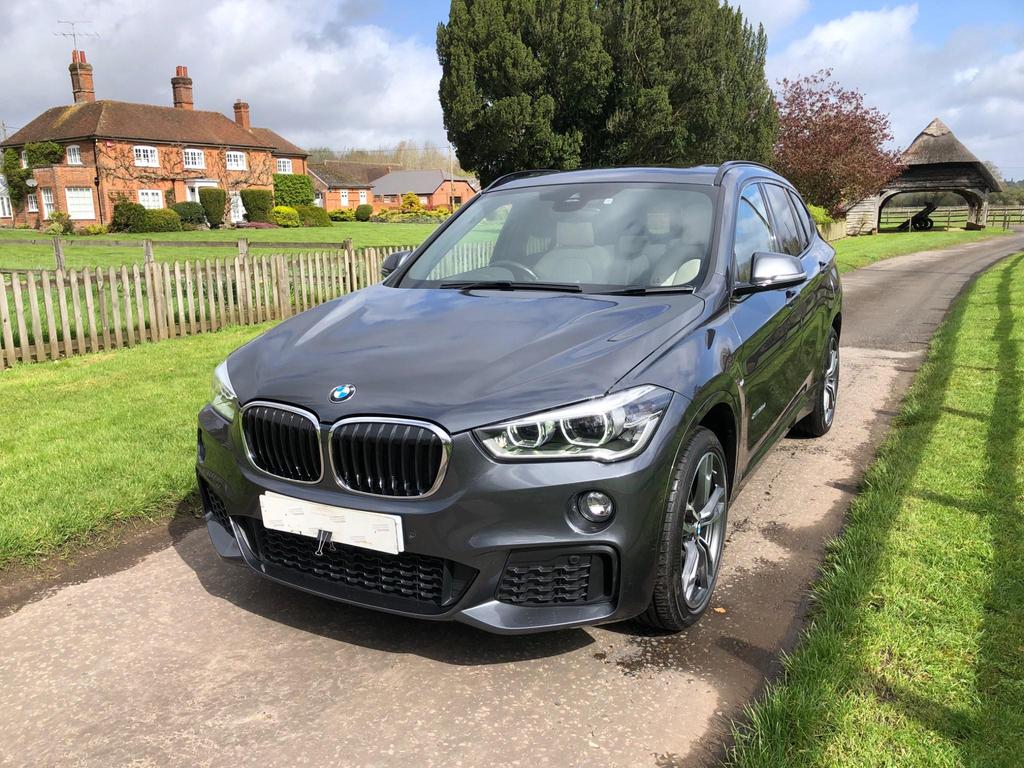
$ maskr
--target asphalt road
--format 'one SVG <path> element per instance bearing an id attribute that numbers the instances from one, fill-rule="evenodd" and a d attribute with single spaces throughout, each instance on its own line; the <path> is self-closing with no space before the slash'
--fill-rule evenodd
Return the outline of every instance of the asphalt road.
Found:
<path id="1" fill-rule="evenodd" d="M 811 583 L 827 540 L 837 534 L 848 502 L 949 303 L 973 275 L 1024 245 L 1024 236 L 1015 235 L 941 252 L 922 253 L 881 263 L 847 275 L 840 403 L 835 427 L 824 440 L 785 440 L 773 451 L 732 507 L 725 564 L 713 611 L 686 634 L 649 637 L 634 623 L 527 637 L 495 637 L 466 627 L 407 620 L 326 602 L 261 580 L 243 569 L 218 562 L 203 529 L 161 530 L 157 550 L 140 557 L 131 545 L 83 566 L 91 578 L 50 590 L 0 618 L 0 765 L 137 766 L 633 766 L 685 766 L 711 763 L 721 756 L 730 721 L 778 669 L 779 653 L 796 642 Z"/>

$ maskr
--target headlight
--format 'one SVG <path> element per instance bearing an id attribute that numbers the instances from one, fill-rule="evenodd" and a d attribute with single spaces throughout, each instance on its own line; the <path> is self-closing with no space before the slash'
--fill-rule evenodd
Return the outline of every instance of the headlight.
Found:
<path id="1" fill-rule="evenodd" d="M 488 452 L 498 459 L 536 460 L 549 459 L 591 459 L 608 462 L 624 459 L 639 453 L 649 441 L 671 399 L 671 391 L 654 386 L 645 385 L 575 405 L 478 429 L 473 432 Z"/>
<path id="2" fill-rule="evenodd" d="M 211 407 L 228 421 L 233 421 L 238 409 L 237 399 L 229 378 L 226 360 L 216 367 L 212 377 L 210 403 Z"/>

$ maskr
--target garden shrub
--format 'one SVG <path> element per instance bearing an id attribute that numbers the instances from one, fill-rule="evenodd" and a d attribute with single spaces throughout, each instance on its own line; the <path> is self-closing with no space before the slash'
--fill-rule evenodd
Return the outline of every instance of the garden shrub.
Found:
<path id="1" fill-rule="evenodd" d="M 815 223 L 821 225 L 833 223 L 834 219 L 824 207 L 811 204 L 808 204 L 807 207 Z"/>
<path id="2" fill-rule="evenodd" d="M 373 213 L 373 206 L 369 204 L 360 204 L 355 210 L 355 220 L 364 222 L 369 221 L 371 216 Z"/>
<path id="3" fill-rule="evenodd" d="M 243 206 L 246 212 L 245 217 L 248 222 L 270 222 L 270 216 L 271 210 L 274 206 L 274 192 L 267 189 L 247 189 L 240 192 Z"/>
<path id="4" fill-rule="evenodd" d="M 371 221 L 391 223 L 437 223 L 444 220 L 450 216 L 446 209 L 430 210 L 423 209 L 412 212 L 404 212 L 400 209 L 383 209 L 372 216 Z"/>
<path id="5" fill-rule="evenodd" d="M 204 187 L 199 189 L 199 198 L 207 220 L 212 228 L 219 228 L 223 223 L 227 199 L 227 195 L 224 189 L 213 187 Z"/>
<path id="6" fill-rule="evenodd" d="M 164 208 L 158 209 L 146 210 L 145 217 L 145 232 L 162 232 L 181 231 L 181 219 L 178 213 L 171 209 Z"/>
<path id="7" fill-rule="evenodd" d="M 179 214 L 182 225 L 189 224 L 199 226 L 206 224 L 206 217 L 204 208 L 201 203 L 189 201 L 172 204 L 168 207 Z"/>
<path id="8" fill-rule="evenodd" d="M 55 234 L 73 234 L 75 230 L 74 225 L 67 213 L 58 211 L 51 214 L 50 219 L 51 224 L 48 230 L 58 226 L 61 230 Z"/>
<path id="9" fill-rule="evenodd" d="M 425 210 L 423 205 L 416 193 L 412 192 L 407 192 L 402 195 L 400 209 L 404 213 L 417 213 Z"/>
<path id="10" fill-rule="evenodd" d="M 91 236 L 102 235 L 109 233 L 107 227 L 101 224 L 90 224 L 80 229 L 78 234 Z"/>
<path id="11" fill-rule="evenodd" d="M 140 204 L 126 200 L 121 200 L 115 204 L 110 230 L 116 232 L 145 232 L 146 209 Z"/>
<path id="12" fill-rule="evenodd" d="M 328 214 L 324 209 L 314 205 L 303 205 L 295 207 L 299 215 L 302 226 L 307 227 L 331 227 L 331 220 Z"/>
<path id="13" fill-rule="evenodd" d="M 51 223 L 42 230 L 46 234 L 57 236 L 70 233 L 65 232 L 63 226 L 59 223 Z"/>
<path id="14" fill-rule="evenodd" d="M 275 174 L 273 178 L 274 186 L 274 197 L 277 205 L 297 208 L 303 205 L 312 205 L 314 201 L 314 192 L 311 179 L 307 175 L 285 174 Z"/>
<path id="15" fill-rule="evenodd" d="M 272 222 L 281 227 L 296 227 L 300 226 L 300 219 L 298 211 L 294 207 L 278 205 L 273 208 L 270 214 Z"/>
<path id="16" fill-rule="evenodd" d="M 335 222 L 344 222 L 355 221 L 355 210 L 351 208 L 346 208 L 344 209 L 336 209 L 329 212 L 329 218 Z"/>

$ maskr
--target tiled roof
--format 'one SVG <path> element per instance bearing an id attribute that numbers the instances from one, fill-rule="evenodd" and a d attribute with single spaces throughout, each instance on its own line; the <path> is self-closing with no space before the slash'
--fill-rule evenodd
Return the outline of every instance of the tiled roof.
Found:
<path id="1" fill-rule="evenodd" d="M 445 182 L 451 178 L 448 174 L 440 170 L 404 170 L 393 171 L 373 182 L 374 195 L 399 195 L 411 192 L 421 195 L 429 195 L 433 193 Z M 454 180 L 468 182 L 476 188 L 472 179 L 455 176 Z"/>
<path id="2" fill-rule="evenodd" d="M 310 163 L 308 167 L 311 173 L 315 174 L 329 189 L 362 188 L 370 188 L 371 184 L 361 180 L 346 172 L 343 165 L 330 161 L 318 163 Z"/>
<path id="3" fill-rule="evenodd" d="M 213 145 L 267 149 L 276 149 L 276 144 L 257 132 L 273 133 L 262 129 L 247 130 L 220 112 L 183 109 L 105 100 L 52 108 L 44 112 L 3 142 L 2 146 L 25 144 L 29 142 L 65 140 L 98 137 L 159 142 Z M 278 137 L 277 139 L 303 154 L 301 150 Z"/>
<path id="4" fill-rule="evenodd" d="M 308 154 L 305 150 L 290 142 L 272 130 L 265 128 L 252 127 L 250 130 L 254 134 L 265 144 L 272 146 L 274 149 L 274 154 L 306 157 Z"/>

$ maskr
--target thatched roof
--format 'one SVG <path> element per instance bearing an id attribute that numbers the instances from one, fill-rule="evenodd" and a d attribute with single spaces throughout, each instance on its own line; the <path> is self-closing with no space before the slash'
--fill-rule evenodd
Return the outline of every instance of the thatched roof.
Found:
<path id="1" fill-rule="evenodd" d="M 928 125 L 914 140 L 903 154 L 903 161 L 911 166 L 954 164 L 970 164 L 974 166 L 994 192 L 1002 187 L 986 165 L 982 162 L 958 140 L 949 127 L 938 118 L 934 118 Z"/>

